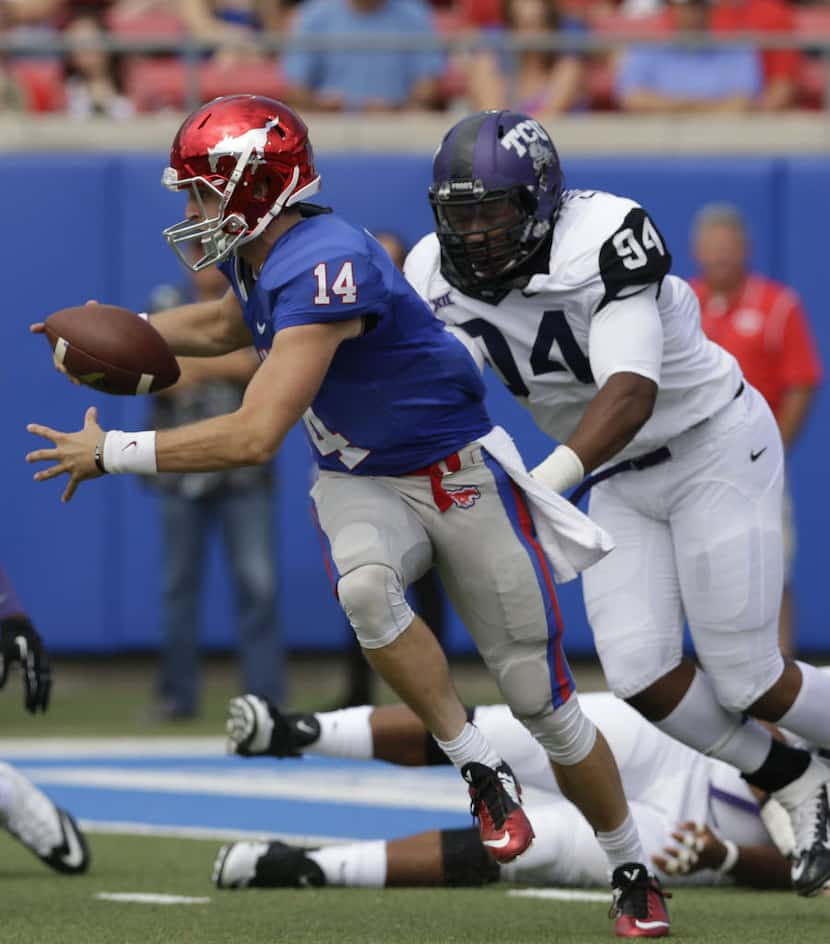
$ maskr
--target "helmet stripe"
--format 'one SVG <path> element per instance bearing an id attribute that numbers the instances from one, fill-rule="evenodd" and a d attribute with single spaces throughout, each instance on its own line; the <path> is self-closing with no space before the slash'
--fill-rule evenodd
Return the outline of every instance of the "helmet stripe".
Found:
<path id="1" fill-rule="evenodd" d="M 452 138 L 450 155 L 449 172 L 446 179 L 472 179 L 474 175 L 473 168 L 473 158 L 477 138 L 480 130 L 485 121 L 492 117 L 492 113 L 480 112 L 463 121 L 450 133 Z"/>

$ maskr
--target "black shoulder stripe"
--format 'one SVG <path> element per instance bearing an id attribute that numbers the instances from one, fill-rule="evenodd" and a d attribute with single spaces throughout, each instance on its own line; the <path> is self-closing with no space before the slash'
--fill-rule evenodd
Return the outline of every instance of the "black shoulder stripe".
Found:
<path id="1" fill-rule="evenodd" d="M 625 217 L 622 224 L 600 248 L 599 267 L 605 291 L 597 312 L 611 301 L 636 294 L 648 285 L 660 284 L 671 268 L 672 258 L 662 235 L 646 212 L 640 207 L 634 207 Z"/>

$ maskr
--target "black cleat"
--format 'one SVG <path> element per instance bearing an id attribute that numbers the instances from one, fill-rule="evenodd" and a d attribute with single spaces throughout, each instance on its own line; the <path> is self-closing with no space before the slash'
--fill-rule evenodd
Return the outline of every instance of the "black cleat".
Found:
<path id="1" fill-rule="evenodd" d="M 314 714 L 297 713 L 284 715 L 266 699 L 253 695 L 245 695 L 232 698 L 228 706 L 228 718 L 226 724 L 228 753 L 235 753 L 244 756 L 298 757 L 320 737 L 320 726 Z"/>
<path id="2" fill-rule="evenodd" d="M 670 921 L 665 900 L 671 894 L 664 892 L 658 879 L 649 875 L 645 866 L 639 863 L 627 863 L 615 868 L 612 878 L 613 902 L 608 916 L 615 919 L 615 934 L 619 937 L 663 937 L 670 933 Z"/>
<path id="3" fill-rule="evenodd" d="M 293 847 L 279 841 L 265 842 L 254 842 L 242 841 L 221 847 L 214 864 L 212 878 L 216 886 L 221 889 L 253 887 L 270 888 L 296 888 L 319 887 L 326 884 L 325 877 L 319 865 L 307 856 L 308 849 Z"/>

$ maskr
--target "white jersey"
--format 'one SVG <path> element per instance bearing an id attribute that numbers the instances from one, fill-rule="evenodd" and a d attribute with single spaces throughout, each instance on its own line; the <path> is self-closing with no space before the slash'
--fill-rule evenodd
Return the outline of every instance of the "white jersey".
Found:
<path id="1" fill-rule="evenodd" d="M 537 425 L 552 438 L 564 442 L 575 429 L 588 404 L 611 374 L 622 371 L 641 373 L 658 383 L 659 391 L 652 416 L 616 459 L 638 456 L 651 451 L 716 413 L 733 398 L 741 382 L 741 372 L 733 356 L 707 339 L 702 330 L 697 299 L 687 282 L 667 274 L 671 258 L 657 229 L 644 210 L 633 201 L 603 192 L 571 190 L 565 193 L 554 228 L 548 273 L 534 275 L 523 290 L 514 289 L 495 305 L 469 296 L 450 285 L 441 274 L 441 252 L 434 233 L 418 242 L 404 264 L 407 278 L 440 318 L 462 338 L 477 359 L 489 362 L 512 392 L 529 408 Z M 630 350 L 630 327 L 619 316 L 622 299 L 654 291 L 662 335 L 662 359 L 656 350 L 657 370 L 642 365 Z"/>

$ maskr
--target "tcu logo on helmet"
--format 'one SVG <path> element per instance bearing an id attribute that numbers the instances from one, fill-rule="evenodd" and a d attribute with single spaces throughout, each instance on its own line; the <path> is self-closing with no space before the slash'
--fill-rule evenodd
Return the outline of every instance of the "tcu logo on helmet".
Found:
<path id="1" fill-rule="evenodd" d="M 477 501 L 481 496 L 480 488 L 473 486 L 445 486 L 444 489 L 453 504 L 460 508 L 465 509 L 472 508 Z"/>
<path id="2" fill-rule="evenodd" d="M 548 164 L 552 159 L 552 145 L 548 134 L 538 121 L 534 119 L 526 119 L 516 125 L 504 134 L 500 142 L 501 146 L 508 150 L 513 150 L 520 157 L 524 157 L 529 151 L 534 162 L 535 169 L 539 169 L 544 164 L 539 163 L 539 168 L 535 166 L 543 154 L 548 158 L 543 162 Z"/>

